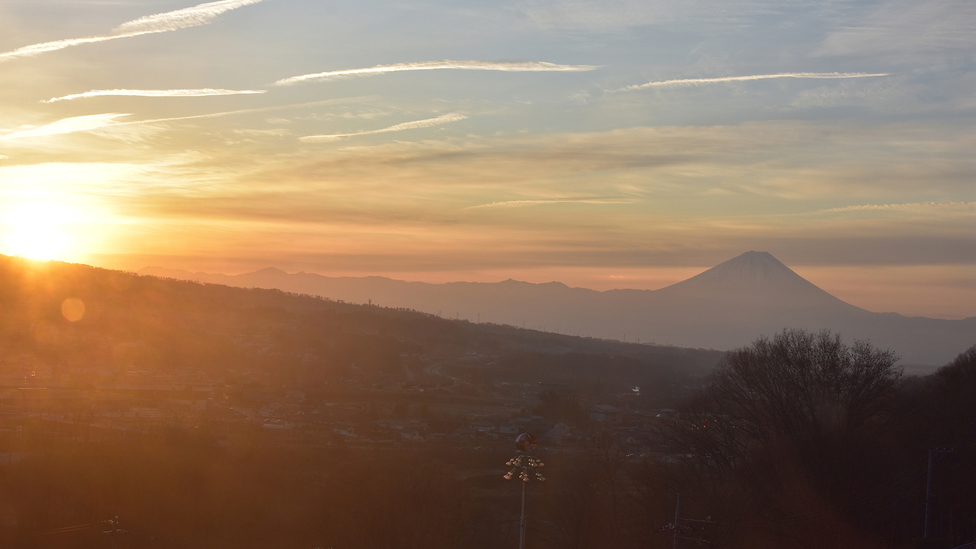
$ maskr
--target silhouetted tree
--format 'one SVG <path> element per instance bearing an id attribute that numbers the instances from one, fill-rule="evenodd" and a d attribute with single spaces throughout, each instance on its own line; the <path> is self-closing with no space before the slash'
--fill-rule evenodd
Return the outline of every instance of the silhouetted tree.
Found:
<path id="1" fill-rule="evenodd" d="M 871 536 L 857 522 L 885 479 L 877 474 L 885 460 L 878 442 L 899 424 L 892 411 L 895 392 L 901 373 L 894 366 L 896 358 L 890 351 L 877 350 L 868 343 L 859 341 L 849 346 L 828 331 L 810 333 L 800 330 L 786 330 L 770 339 L 761 337 L 750 346 L 727 353 L 705 388 L 674 428 L 674 443 L 698 473 L 697 481 L 730 485 L 743 504 L 755 510 L 758 524 L 766 524 L 798 546 L 825 547 L 854 543 L 871 546 Z"/>
<path id="2" fill-rule="evenodd" d="M 850 347 L 842 343 L 839 335 L 832 335 L 828 331 L 812 334 L 798 330 L 787 330 L 770 340 L 764 337 L 757 340 L 751 347 L 730 352 L 715 371 L 707 392 L 718 410 L 737 419 L 738 428 L 752 439 L 763 442 L 778 440 L 815 440 L 831 434 L 858 432 L 884 408 L 901 373 L 893 367 L 897 359 L 893 353 L 874 349 L 869 343 L 857 341 Z"/>

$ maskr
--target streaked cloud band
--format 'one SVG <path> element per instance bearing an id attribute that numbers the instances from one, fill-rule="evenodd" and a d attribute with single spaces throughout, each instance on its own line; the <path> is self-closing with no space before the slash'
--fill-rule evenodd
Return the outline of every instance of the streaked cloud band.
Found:
<path id="1" fill-rule="evenodd" d="M 433 118 L 408 122 L 399 124 L 385 128 L 345 134 L 315 135 L 301 137 L 299 141 L 306 142 L 315 142 L 332 141 L 347 137 L 393 132 L 431 127 L 457 121 L 466 119 L 466 116 L 456 113 L 452 113 Z"/>
<path id="2" fill-rule="evenodd" d="M 146 16 L 124 23 L 113 30 L 113 34 L 133 36 L 141 34 L 165 32 L 209 24 L 215 18 L 222 13 L 252 4 L 258 3 L 263 0 L 221 0 L 178 10 Z"/>
<path id="3" fill-rule="evenodd" d="M 323 72 L 290 77 L 276 81 L 273 85 L 289 85 L 304 82 L 319 81 L 351 76 L 362 76 L 407 71 L 439 70 L 443 69 L 462 70 L 474 70 L 516 72 L 560 72 L 589 71 L 599 67 L 588 65 L 561 65 L 545 62 L 508 62 L 443 60 L 437 61 L 383 65 L 379 65 L 374 67 Z"/>
<path id="4" fill-rule="evenodd" d="M 116 119 L 131 115 L 124 113 L 106 113 L 102 114 L 86 115 L 63 119 L 35 128 L 14 132 L 0 136 L 0 140 L 6 140 L 33 137 L 37 137 L 95 130 L 109 126 L 114 125 Z"/>
<path id="5" fill-rule="evenodd" d="M 629 204 L 634 202 L 632 200 L 616 199 L 538 199 L 536 200 L 519 200 L 496 202 L 466 207 L 464 210 L 482 209 L 491 208 L 516 208 L 543 205 L 571 203 L 588 204 Z"/>
<path id="6" fill-rule="evenodd" d="M 889 73 L 810 73 L 802 72 L 800 73 L 784 73 L 727 77 L 687 79 L 680 79 L 650 82 L 643 84 L 628 86 L 614 91 L 628 91 L 658 87 L 692 86 L 706 84 L 761 80 L 786 78 L 803 79 L 842 79 L 876 77 L 889 76 Z"/>
<path id="7" fill-rule="evenodd" d="M 4 140 L 55 135 L 79 132 L 100 130 L 108 128 L 145 125 L 187 120 L 214 118 L 242 114 L 283 110 L 364 101 L 373 97 L 365 97 L 342 98 L 294 104 L 229 111 L 186 116 L 128 121 L 117 121 L 118 118 L 132 115 L 127 113 L 107 113 L 66 118 L 39 127 L 9 133 L 0 136 L 0 140 Z"/>
<path id="8" fill-rule="evenodd" d="M 248 5 L 257 3 L 263 0 L 221 0 L 169 12 L 151 15 L 127 22 L 117 27 L 108 35 L 59 40 L 26 46 L 0 54 L 0 62 L 8 61 L 16 58 L 33 56 L 42 53 L 59 50 L 83 44 L 101 42 L 140 35 L 165 32 L 209 24 L 216 17 L 224 12 Z"/>
<path id="9" fill-rule="evenodd" d="M 836 213 L 866 211 L 922 212 L 944 213 L 948 211 L 970 213 L 976 213 L 976 202 L 928 202 L 926 203 L 890 204 L 864 205 L 859 205 L 834 208 L 820 210 L 815 213 Z"/>
<path id="10" fill-rule="evenodd" d="M 184 89 L 162 90 L 131 90 L 127 89 L 93 90 L 87 92 L 56 97 L 42 102 L 46 103 L 100 96 L 128 96 L 151 97 L 190 97 L 236 95 L 249 94 L 259 94 L 266 93 L 266 90 L 233 90 L 204 88 L 206 89 Z"/>

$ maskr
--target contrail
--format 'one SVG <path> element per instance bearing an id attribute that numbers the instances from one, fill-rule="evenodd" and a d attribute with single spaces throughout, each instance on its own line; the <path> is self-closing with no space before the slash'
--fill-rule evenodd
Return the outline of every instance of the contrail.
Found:
<path id="1" fill-rule="evenodd" d="M 671 80 L 650 82 L 644 84 L 628 86 L 614 91 L 619 92 L 658 87 L 690 86 L 714 83 L 745 81 L 786 78 L 809 79 L 835 79 L 858 78 L 889 76 L 889 73 L 785 73 L 728 77 Z"/>
<path id="2" fill-rule="evenodd" d="M 385 128 L 360 132 L 343 134 L 319 135 L 314 135 L 301 137 L 299 141 L 308 142 L 313 142 L 332 141 L 347 137 L 376 134 L 422 128 L 430 127 L 466 119 L 467 117 L 463 115 L 455 113 L 450 113 L 434 118 L 403 123 Z"/>
<path id="3" fill-rule="evenodd" d="M 466 207 L 464 210 L 491 208 L 514 208 L 541 205 L 569 203 L 594 204 L 629 204 L 634 202 L 630 200 L 616 199 L 538 199 L 534 200 L 519 200 L 496 202 Z"/>
<path id="4" fill-rule="evenodd" d="M 272 111 L 306 107 L 366 101 L 375 98 L 375 96 L 363 96 L 365 97 L 342 98 L 295 104 L 254 108 L 186 116 L 122 122 L 116 122 L 115 119 L 132 114 L 109 113 L 74 117 L 59 120 L 50 124 L 31 129 L 0 135 L 0 140 L 12 139 L 79 132 L 124 126 L 129 126 L 197 119 L 222 117 L 230 115 Z"/>
<path id="5" fill-rule="evenodd" d="M 152 97 L 191 97 L 248 94 L 259 94 L 266 93 L 266 90 L 242 90 L 208 89 L 185 89 L 163 90 L 131 90 L 127 89 L 95 90 L 77 94 L 72 94 L 41 101 L 45 103 L 99 96 L 129 96 Z"/>
<path id="6" fill-rule="evenodd" d="M 113 34 L 134 36 L 139 34 L 158 33 L 209 24 L 212 20 L 222 13 L 248 5 L 258 3 L 263 0 L 221 0 L 169 12 L 146 16 L 124 23 L 113 30 Z"/>
<path id="7" fill-rule="evenodd" d="M 367 68 L 351 69 L 325 72 L 296 76 L 275 81 L 274 85 L 288 85 L 301 82 L 326 80 L 340 77 L 370 75 L 406 71 L 436 70 L 441 69 L 498 71 L 513 72 L 591 71 L 598 66 L 583 65 L 561 65 L 544 62 L 506 62 L 445 60 L 437 61 L 383 65 Z"/>
<path id="8" fill-rule="evenodd" d="M 889 211 L 910 212 L 924 210 L 936 210 L 940 211 L 950 210 L 970 212 L 976 212 L 976 202 L 956 201 L 958 202 L 938 202 L 895 204 L 865 205 L 859 205 L 817 210 L 814 214 L 831 213 L 839 213 L 859 211 Z"/>
<path id="9" fill-rule="evenodd" d="M 114 120 L 118 118 L 131 115 L 123 113 L 106 113 L 73 117 L 59 120 L 50 124 L 27 130 L 20 131 L 0 136 L 0 140 L 4 140 L 72 133 L 82 131 L 89 131 L 115 125 Z"/>
<path id="10" fill-rule="evenodd" d="M 169 12 L 146 16 L 122 24 L 114 29 L 111 34 L 99 36 L 61 40 L 30 45 L 0 54 L 0 62 L 22 57 L 26 57 L 88 43 L 101 42 L 140 35 L 165 32 L 209 24 L 216 17 L 224 12 L 248 5 L 257 3 L 263 0 L 221 0 Z"/>

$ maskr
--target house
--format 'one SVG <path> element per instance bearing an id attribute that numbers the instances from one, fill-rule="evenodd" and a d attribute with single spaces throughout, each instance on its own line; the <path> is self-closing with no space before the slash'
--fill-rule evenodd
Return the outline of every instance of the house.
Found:
<path id="1" fill-rule="evenodd" d="M 619 419 L 623 417 L 626 413 L 624 409 L 610 405 L 602 404 L 604 405 L 595 405 L 590 408 L 590 419 L 601 422 Z"/>
<path id="2" fill-rule="evenodd" d="M 498 430 L 499 434 L 508 435 L 514 435 L 519 434 L 520 430 L 518 423 L 514 421 L 507 421 L 498 426 Z"/>
<path id="3" fill-rule="evenodd" d="M 558 423 L 544 434 L 541 440 L 544 444 L 557 445 L 562 445 L 576 442 L 577 438 L 566 424 L 562 423 Z"/>

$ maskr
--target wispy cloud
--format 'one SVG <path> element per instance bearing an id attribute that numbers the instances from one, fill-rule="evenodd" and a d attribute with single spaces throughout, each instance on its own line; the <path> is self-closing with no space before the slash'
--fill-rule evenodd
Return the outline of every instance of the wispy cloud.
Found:
<path id="1" fill-rule="evenodd" d="M 628 86 L 614 91 L 628 91 L 658 87 L 694 86 L 706 84 L 786 78 L 803 79 L 845 79 L 889 76 L 889 73 L 784 73 L 726 77 L 687 79 L 680 79 L 650 82 L 642 84 Z"/>
<path id="2" fill-rule="evenodd" d="M 332 141 L 347 137 L 393 132 L 431 127 L 461 120 L 466 119 L 466 116 L 456 113 L 451 113 L 433 118 L 403 123 L 385 128 L 345 134 L 315 135 L 301 137 L 299 141 L 308 142 L 313 142 Z"/>
<path id="3" fill-rule="evenodd" d="M 56 97 L 41 102 L 47 103 L 99 96 L 128 96 L 151 97 L 189 97 L 257 94 L 266 93 L 266 90 L 233 90 L 204 88 L 206 89 L 184 89 L 162 90 L 131 90 L 127 89 L 93 90 L 87 92 Z"/>
<path id="4" fill-rule="evenodd" d="M 40 127 L 8 133 L 0 136 L 0 140 L 4 140 L 98 130 L 197 119 L 214 118 L 233 115 L 302 108 L 307 107 L 365 101 L 372 98 L 370 95 L 365 97 L 341 98 L 303 103 L 237 110 L 186 116 L 143 120 L 124 121 L 120 122 L 115 119 L 131 114 L 109 113 L 74 117 L 63 119 Z"/>
<path id="5" fill-rule="evenodd" d="M 146 16 L 124 23 L 107 35 L 61 40 L 30 45 L 0 54 L 0 62 L 8 61 L 17 58 L 26 57 L 88 43 L 94 43 L 147 34 L 160 33 L 209 24 L 213 19 L 224 12 L 248 5 L 257 3 L 263 0 L 221 0 L 178 10 Z"/>
<path id="6" fill-rule="evenodd" d="M 629 204 L 634 202 L 632 200 L 618 199 L 591 199 L 549 199 L 527 200 L 519 200 L 496 202 L 466 207 L 465 210 L 492 208 L 517 208 L 542 205 L 570 203 L 593 204 Z"/>
<path id="7" fill-rule="evenodd" d="M 449 69 L 458 70 L 474 70 L 516 72 L 558 72 L 589 71 L 599 67 L 588 65 L 561 65 L 545 62 L 536 62 L 532 61 L 522 62 L 464 61 L 449 60 L 424 62 L 381 65 L 368 68 L 352 69 L 316 73 L 290 77 L 276 81 L 273 85 L 289 85 L 303 82 L 327 80 L 341 77 L 373 75 L 394 72 Z"/>
<path id="8" fill-rule="evenodd" d="M 184 120 L 213 118 L 233 115 L 304 108 L 309 107 L 350 103 L 363 102 L 374 98 L 376 96 L 364 96 L 362 97 L 340 98 L 309 102 L 295 104 L 279 105 L 247 109 L 241 109 L 237 110 L 186 116 L 127 122 L 123 122 L 116 125 L 139 124 L 146 124 Z"/>
<path id="9" fill-rule="evenodd" d="M 14 132 L 0 136 L 0 140 L 5 140 L 63 134 L 85 131 L 90 131 L 114 125 L 116 119 L 130 115 L 123 113 L 105 113 L 103 114 L 88 115 L 68 118 L 35 128 Z"/>
<path id="10" fill-rule="evenodd" d="M 814 213 L 843 213 L 848 212 L 873 211 L 916 212 L 920 213 L 927 212 L 938 213 L 953 212 L 976 213 L 976 202 L 928 202 L 926 203 L 888 204 L 866 205 L 858 205 L 826 209 L 820 210 Z"/>
<path id="11" fill-rule="evenodd" d="M 212 20 L 222 13 L 248 5 L 257 3 L 263 0 L 221 0 L 169 12 L 146 16 L 124 23 L 113 30 L 113 34 L 126 34 L 131 35 L 166 32 L 191 27 L 209 24 Z"/>

